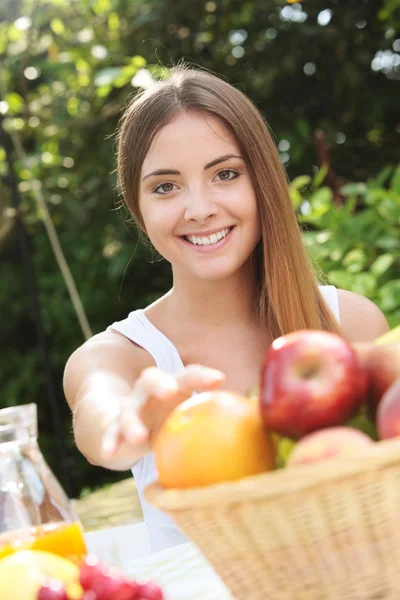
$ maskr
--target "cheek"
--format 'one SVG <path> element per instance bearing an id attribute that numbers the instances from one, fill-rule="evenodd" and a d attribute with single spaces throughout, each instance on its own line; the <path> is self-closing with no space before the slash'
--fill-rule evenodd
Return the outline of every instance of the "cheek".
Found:
<path id="1" fill-rule="evenodd" d="M 148 205 L 143 207 L 142 211 L 142 215 L 147 235 L 155 247 L 162 245 L 172 233 L 176 224 L 172 211 L 168 210 L 163 206 L 157 206 L 148 204 Z"/>
<path id="2" fill-rule="evenodd" d="M 258 204 L 256 198 L 255 192 L 250 182 L 246 182 L 246 185 L 244 185 L 239 189 L 235 199 L 235 205 L 236 211 L 241 218 L 248 222 L 253 222 L 255 226 L 259 224 L 259 217 Z"/>

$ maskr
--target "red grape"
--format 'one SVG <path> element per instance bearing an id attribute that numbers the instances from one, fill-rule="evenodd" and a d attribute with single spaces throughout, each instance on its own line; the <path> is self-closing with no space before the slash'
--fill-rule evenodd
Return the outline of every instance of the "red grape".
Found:
<path id="1" fill-rule="evenodd" d="M 96 558 L 92 556 L 88 556 L 83 564 L 81 565 L 79 578 L 80 584 L 84 590 L 94 590 L 93 584 L 96 583 L 95 587 L 101 587 L 101 583 L 105 577 L 107 577 L 106 569 Z"/>
<path id="2" fill-rule="evenodd" d="M 70 600 L 65 590 L 64 586 L 62 582 L 58 580 L 50 580 L 47 584 L 43 585 L 38 591 L 37 600 Z"/>
<path id="3" fill-rule="evenodd" d="M 164 600 L 164 596 L 162 590 L 157 584 L 150 582 L 142 584 L 139 585 L 138 595 L 137 597 L 141 600 Z"/>
<path id="4" fill-rule="evenodd" d="M 136 582 L 127 580 L 121 579 L 119 588 L 114 591 L 112 595 L 112 600 L 137 600 L 138 596 L 138 591 L 139 587 Z"/>
<path id="5" fill-rule="evenodd" d="M 125 578 L 120 570 L 116 568 L 110 568 L 103 564 L 94 556 L 89 555 L 85 560 L 80 569 L 80 583 L 85 592 L 80 600 L 164 600 L 163 594 L 160 588 L 157 584 L 151 582 L 140 584 L 135 581 Z M 48 597 L 39 600 L 54 600 Z"/>
<path id="6" fill-rule="evenodd" d="M 88 590 L 89 591 L 85 591 L 83 595 L 81 596 L 79 600 L 98 600 L 96 595 L 95 592 Z"/>

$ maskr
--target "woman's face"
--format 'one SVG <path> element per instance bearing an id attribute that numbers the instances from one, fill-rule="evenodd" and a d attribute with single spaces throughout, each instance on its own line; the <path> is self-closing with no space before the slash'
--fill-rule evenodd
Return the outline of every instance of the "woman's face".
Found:
<path id="1" fill-rule="evenodd" d="M 255 192 L 246 166 L 237 143 L 225 126 L 217 118 L 198 112 L 182 113 L 161 130 L 155 138 L 143 163 L 141 175 L 139 205 L 147 233 L 153 245 L 162 256 L 171 263 L 175 274 L 180 273 L 196 278 L 211 280 L 223 279 L 237 272 L 245 266 L 260 238 L 260 229 Z"/>

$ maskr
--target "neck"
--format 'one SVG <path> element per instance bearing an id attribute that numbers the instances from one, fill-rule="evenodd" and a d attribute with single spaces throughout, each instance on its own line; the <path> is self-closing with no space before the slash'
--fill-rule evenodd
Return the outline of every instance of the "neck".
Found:
<path id="1" fill-rule="evenodd" d="M 167 297 L 168 309 L 173 317 L 179 316 L 179 322 L 200 323 L 203 327 L 207 322 L 211 327 L 215 327 L 233 324 L 250 324 L 256 321 L 254 308 L 256 300 L 256 285 L 252 269 L 245 267 L 241 272 L 223 280 L 214 281 L 202 280 L 191 278 L 174 273 L 173 286 Z"/>

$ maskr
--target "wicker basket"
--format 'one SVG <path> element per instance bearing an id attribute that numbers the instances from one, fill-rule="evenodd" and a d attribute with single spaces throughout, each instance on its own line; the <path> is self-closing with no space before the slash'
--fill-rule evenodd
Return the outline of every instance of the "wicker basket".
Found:
<path id="1" fill-rule="evenodd" d="M 177 524 L 199 548 L 237 600 L 379 600 L 400 599 L 400 439 L 375 443 L 364 457 L 345 461 L 334 460 L 305 467 L 282 469 L 234 482 L 187 490 L 164 490 L 155 482 L 146 489 L 146 498 L 154 505 L 170 514 Z"/>

